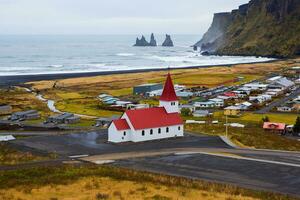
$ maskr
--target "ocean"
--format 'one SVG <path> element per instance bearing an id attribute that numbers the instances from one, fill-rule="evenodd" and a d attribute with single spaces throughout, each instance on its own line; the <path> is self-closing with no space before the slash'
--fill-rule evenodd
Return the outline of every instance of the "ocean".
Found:
<path id="1" fill-rule="evenodd" d="M 2 35 L 0 38 L 0 76 L 14 75 L 37 74 L 73 73 L 86 72 L 96 72 L 126 70 L 177 67 L 201 66 L 227 64 L 257 62 L 268 61 L 272 59 L 259 57 L 223 56 L 203 56 L 198 52 L 194 52 L 190 46 L 200 39 L 200 35 L 172 35 L 172 39 L 174 43 L 175 47 L 133 47 L 137 35 L 50 35 Z M 164 35 L 156 35 L 157 44 L 161 45 L 164 39 Z M 147 40 L 149 40 L 150 35 L 146 35 Z"/>

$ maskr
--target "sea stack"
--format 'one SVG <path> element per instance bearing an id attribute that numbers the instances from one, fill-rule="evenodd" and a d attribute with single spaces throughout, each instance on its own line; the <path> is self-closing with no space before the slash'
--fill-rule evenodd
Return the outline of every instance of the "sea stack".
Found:
<path id="1" fill-rule="evenodd" d="M 157 46 L 157 42 L 156 41 L 153 33 L 152 32 L 150 41 L 149 45 L 152 46 Z"/>
<path id="2" fill-rule="evenodd" d="M 149 46 L 149 44 L 146 40 L 144 36 L 142 35 L 141 39 L 137 38 L 136 40 L 136 44 L 135 42 L 134 46 Z"/>
<path id="3" fill-rule="evenodd" d="M 162 46 L 167 47 L 173 47 L 174 45 L 170 35 L 166 34 L 166 38 L 162 45 Z"/>

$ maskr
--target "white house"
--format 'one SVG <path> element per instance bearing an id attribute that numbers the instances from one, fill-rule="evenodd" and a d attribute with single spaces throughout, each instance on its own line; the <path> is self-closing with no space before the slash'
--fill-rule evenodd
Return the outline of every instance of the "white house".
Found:
<path id="1" fill-rule="evenodd" d="M 179 104 L 178 99 L 176 95 L 170 74 L 168 74 L 162 94 L 159 100 L 159 107 L 148 108 L 142 109 L 132 110 L 128 110 L 122 115 L 120 119 L 113 120 L 108 130 L 108 141 L 113 143 L 130 142 L 138 142 L 154 140 L 167 138 L 178 137 L 182 137 L 184 134 L 183 125 L 183 121 L 179 114 Z"/>
<path id="2" fill-rule="evenodd" d="M 216 107 L 223 107 L 224 105 L 224 99 L 218 98 L 213 98 L 208 100 L 214 102 Z"/>
<path id="3" fill-rule="evenodd" d="M 248 83 L 250 84 L 246 84 L 242 87 L 249 90 L 266 90 L 268 86 L 267 84 L 255 83 Z"/>
<path id="4" fill-rule="evenodd" d="M 211 101 L 208 101 L 204 102 L 195 102 L 194 105 L 196 108 L 212 108 L 216 106 L 215 102 Z"/>

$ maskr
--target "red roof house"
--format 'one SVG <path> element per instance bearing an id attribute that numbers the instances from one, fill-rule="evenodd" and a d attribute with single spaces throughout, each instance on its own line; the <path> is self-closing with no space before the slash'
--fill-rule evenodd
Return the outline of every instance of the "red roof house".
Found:
<path id="1" fill-rule="evenodd" d="M 281 133 L 285 131 L 286 127 L 286 124 L 282 123 L 265 122 L 264 122 L 263 127 L 263 129 L 271 131 L 280 132 L 281 132 Z"/>

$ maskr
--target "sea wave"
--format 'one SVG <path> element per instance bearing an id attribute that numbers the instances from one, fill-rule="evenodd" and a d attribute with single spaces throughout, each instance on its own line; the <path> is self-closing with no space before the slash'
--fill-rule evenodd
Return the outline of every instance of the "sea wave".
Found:
<path id="1" fill-rule="evenodd" d="M 136 54 L 132 53 L 118 53 L 115 55 L 119 56 L 128 57 L 133 56 Z"/>

